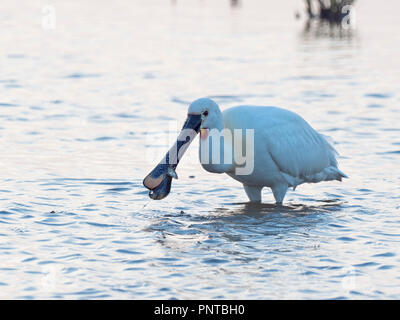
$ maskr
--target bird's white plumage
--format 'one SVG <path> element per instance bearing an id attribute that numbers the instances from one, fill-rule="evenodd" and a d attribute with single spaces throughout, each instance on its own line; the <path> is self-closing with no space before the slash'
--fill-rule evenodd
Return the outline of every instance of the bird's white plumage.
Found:
<path id="1" fill-rule="evenodd" d="M 247 175 L 235 175 L 235 165 L 223 171 L 220 166 L 211 164 L 203 165 L 206 170 L 212 172 L 224 172 L 233 178 L 243 183 L 246 193 L 251 201 L 261 201 L 261 189 L 266 186 L 271 188 L 277 203 L 281 203 L 289 186 L 293 187 L 306 182 L 316 182 L 334 180 L 340 180 L 347 176 L 337 168 L 336 151 L 326 138 L 313 129 L 305 120 L 295 113 L 287 110 L 275 107 L 241 106 L 230 108 L 221 113 L 217 105 L 212 100 L 203 98 L 193 102 L 189 109 L 200 112 L 209 111 L 208 120 L 203 122 L 202 127 L 234 130 L 235 129 L 242 129 L 244 134 L 245 129 L 254 129 L 254 169 L 252 173 Z M 205 141 L 200 139 L 200 149 Z"/>

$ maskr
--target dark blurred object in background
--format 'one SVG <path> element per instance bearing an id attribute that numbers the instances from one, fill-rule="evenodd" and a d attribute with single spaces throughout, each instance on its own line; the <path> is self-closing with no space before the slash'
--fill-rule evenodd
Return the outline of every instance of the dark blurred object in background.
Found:
<path id="1" fill-rule="evenodd" d="M 231 7 L 237 7 L 241 5 L 240 0 L 231 0 Z"/>
<path id="2" fill-rule="evenodd" d="M 348 14 L 352 5 L 354 4 L 355 0 L 305 0 L 306 4 L 306 9 L 309 19 L 314 19 L 316 18 L 322 20 L 328 21 L 332 23 L 341 23 L 342 21 Z"/>
<path id="3" fill-rule="evenodd" d="M 304 0 L 306 5 L 306 15 L 307 15 L 303 32 L 303 39 L 318 38 L 352 39 L 355 34 L 355 17 L 354 6 L 355 0 Z M 295 15 L 296 19 L 300 19 L 300 13 L 296 11 Z"/>

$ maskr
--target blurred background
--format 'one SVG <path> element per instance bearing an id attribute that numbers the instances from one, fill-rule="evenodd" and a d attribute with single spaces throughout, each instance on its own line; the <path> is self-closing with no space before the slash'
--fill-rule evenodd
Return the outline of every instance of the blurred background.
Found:
<path id="1" fill-rule="evenodd" d="M 0 298 L 249 298 L 253 299 L 276 298 L 399 298 L 400 277 L 399 268 L 399 157 L 400 153 L 399 126 L 400 41 L 399 2 L 394 0 L 382 2 L 371 0 L 340 2 L 344 9 L 334 1 L 193 0 L 79 1 L 5 0 L 0 5 Z M 241 185 L 227 176 L 210 174 L 201 169 L 197 159 L 197 142 L 193 143 L 178 169 L 179 180 L 174 182 L 171 194 L 161 202 L 150 201 L 141 181 L 166 152 L 184 120 L 189 102 L 204 96 L 213 98 L 222 109 L 241 104 L 273 105 L 289 109 L 301 115 L 318 131 L 332 137 L 340 154 L 338 167 L 351 177 L 343 182 L 303 185 L 286 195 L 287 207 L 281 210 L 267 204 L 256 207 L 237 203 L 247 201 Z M 264 202 L 273 203 L 271 192 L 264 190 Z"/>

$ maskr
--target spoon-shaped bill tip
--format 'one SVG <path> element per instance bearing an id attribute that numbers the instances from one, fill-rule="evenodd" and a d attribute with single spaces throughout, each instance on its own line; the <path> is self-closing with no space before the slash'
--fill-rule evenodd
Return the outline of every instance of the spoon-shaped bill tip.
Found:
<path id="1" fill-rule="evenodd" d="M 188 114 L 188 116 L 179 135 L 175 144 L 171 148 L 160 163 L 144 178 L 143 185 L 150 190 L 149 197 L 154 200 L 159 200 L 164 198 L 170 193 L 172 178 L 178 179 L 175 169 L 184 153 L 199 131 L 201 123 L 201 114 Z"/>

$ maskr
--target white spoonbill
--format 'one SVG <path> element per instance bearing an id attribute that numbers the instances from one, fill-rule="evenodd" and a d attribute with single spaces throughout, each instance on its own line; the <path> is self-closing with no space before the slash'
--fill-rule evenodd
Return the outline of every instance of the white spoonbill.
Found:
<path id="1" fill-rule="evenodd" d="M 200 130 L 200 159 L 203 169 L 213 173 L 225 173 L 234 179 L 242 183 L 250 202 L 261 202 L 261 192 L 264 187 L 271 188 L 277 204 L 281 204 L 289 187 L 295 188 L 302 183 L 314 183 L 333 180 L 341 181 L 346 175 L 338 169 L 336 157 L 337 153 L 333 147 L 324 136 L 315 131 L 303 118 L 293 112 L 276 107 L 250 106 L 239 106 L 230 108 L 221 112 L 219 106 L 212 100 L 208 98 L 201 98 L 191 103 L 188 112 L 188 116 L 177 141 L 163 159 L 143 181 L 144 186 L 150 190 L 149 195 L 152 199 L 162 199 L 169 194 L 172 178 L 177 178 L 175 169 L 184 152 Z M 247 163 L 237 161 L 237 155 L 243 156 L 244 149 L 247 153 L 245 159 Z M 242 170 L 250 163 L 250 171 Z M 222 136 L 224 142 L 215 144 Z M 234 134 L 240 130 L 240 135 Z"/>

